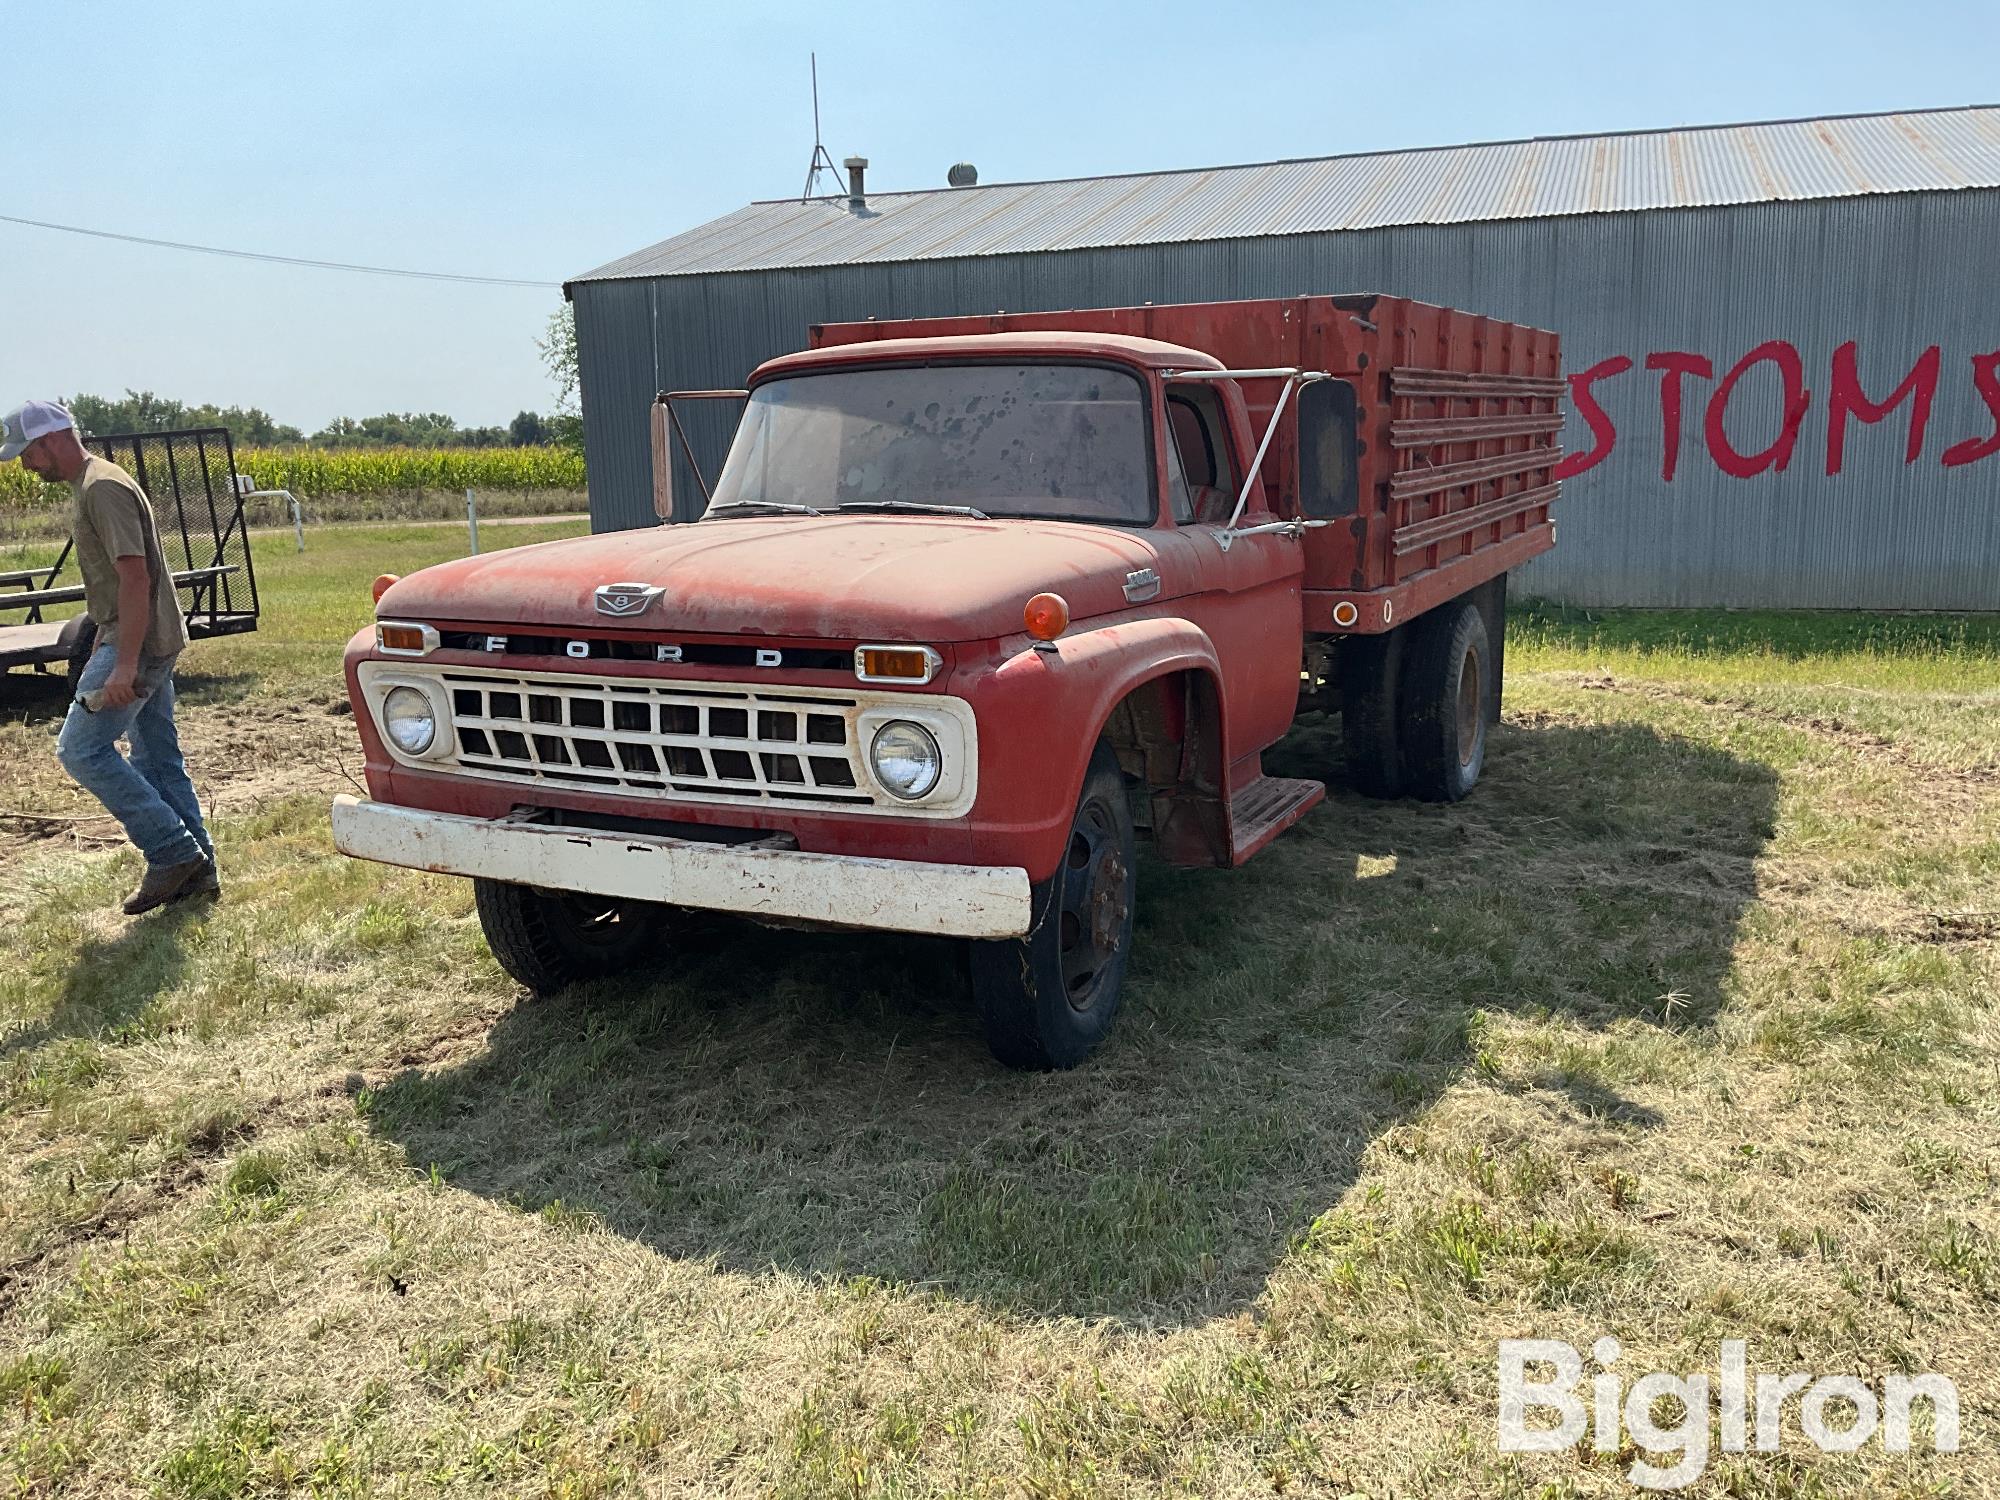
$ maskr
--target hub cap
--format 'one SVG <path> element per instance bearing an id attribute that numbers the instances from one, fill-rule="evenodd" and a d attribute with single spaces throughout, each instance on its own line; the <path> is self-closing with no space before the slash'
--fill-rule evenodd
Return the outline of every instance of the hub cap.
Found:
<path id="1" fill-rule="evenodd" d="M 1121 853 L 1111 813 L 1095 798 L 1078 811 L 1061 874 L 1060 948 L 1062 973 L 1067 997 L 1074 1008 L 1084 1010 L 1093 1003 L 1101 976 L 1120 951 L 1130 907 L 1131 870 Z"/>
<path id="2" fill-rule="evenodd" d="M 1456 720 L 1459 764 L 1463 767 L 1470 765 L 1478 751 L 1483 723 L 1483 710 L 1478 655 L 1469 649 L 1462 659 L 1457 693 Z"/>

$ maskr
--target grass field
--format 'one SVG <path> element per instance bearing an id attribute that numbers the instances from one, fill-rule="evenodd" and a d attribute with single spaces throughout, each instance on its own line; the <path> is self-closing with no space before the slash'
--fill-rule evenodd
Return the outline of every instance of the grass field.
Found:
<path id="1" fill-rule="evenodd" d="M 1073 1075 L 1013 1076 L 989 1063 L 945 943 L 722 929 L 675 955 L 656 977 L 528 1001 L 486 954 L 463 882 L 347 862 L 331 852 L 323 809 L 356 760 L 334 670 L 341 640 L 368 616 L 367 579 L 450 554 L 455 536 L 415 529 L 335 532 L 302 557 L 260 542 L 267 628 L 191 651 L 182 715 L 196 779 L 214 791 L 228 892 L 220 905 L 126 922 L 112 905 L 137 868 L 49 759 L 57 693 L 1 679 L 0 917 L 0 1487 L 29 1495 L 1541 1495 L 1623 1494 L 1633 1452 L 1496 1453 L 1495 1344 L 1503 1337 L 1622 1340 L 1620 1371 L 1715 1370 L 1719 1340 L 1746 1339 L 1752 1372 L 1948 1373 L 1961 1391 L 1962 1452 L 1908 1454 L 1823 1455 L 1800 1437 L 1794 1402 L 1779 1454 L 1716 1455 L 1696 1493 L 1773 1496 L 2000 1493 L 1996 1121 L 2000 1119 L 2000 625 L 1949 620 L 1520 611 L 1509 634 L 1509 704 L 1476 796 L 1456 808 L 1369 803 L 1344 792 L 1241 872 L 1142 870 L 1139 951 L 1117 1036 Z M 1338 728 L 1309 722 L 1272 759 L 1289 774 L 1332 774 Z"/>
<path id="2" fill-rule="evenodd" d="M 449 520 L 464 527 L 467 503 L 465 490 L 383 490 L 361 494 L 299 490 L 308 537 L 322 526 L 363 522 L 387 527 L 415 520 Z M 60 547 L 70 532 L 69 492 L 53 492 L 47 503 L 11 506 L 0 495 L 0 554 L 48 542 Z M 517 516 L 566 516 L 590 511 L 590 497 L 582 486 L 563 490 L 478 490 L 478 513 L 482 522 Z M 281 495 L 244 501 L 244 525 L 253 530 L 292 529 L 292 507 Z M 16 464 L 0 464 L 0 474 L 25 472 Z"/>
<path id="3" fill-rule="evenodd" d="M 408 494 L 425 490 L 462 491 L 468 487 L 492 490 L 581 491 L 585 486 L 584 461 L 579 450 L 540 445 L 518 447 L 458 448 L 236 448 L 236 471 L 251 477 L 259 489 L 287 489 L 306 496 L 371 496 Z M 28 508 L 62 504 L 67 498 L 66 486 L 44 484 L 19 465 L 0 466 L 0 507 Z"/>

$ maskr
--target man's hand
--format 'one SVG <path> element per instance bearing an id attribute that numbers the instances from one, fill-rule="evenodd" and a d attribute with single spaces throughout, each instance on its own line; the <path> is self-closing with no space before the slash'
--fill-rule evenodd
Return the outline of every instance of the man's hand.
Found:
<path id="1" fill-rule="evenodd" d="M 135 701 L 139 648 L 148 628 L 152 606 L 152 588 L 147 559 L 142 555 L 115 557 L 114 564 L 118 577 L 117 657 L 113 670 L 103 689 L 103 705 L 110 708 L 123 708 Z"/>
<path id="2" fill-rule="evenodd" d="M 115 665 L 102 690 L 102 704 L 108 708 L 122 708 L 136 701 L 138 695 L 136 687 L 137 663 L 120 660 Z"/>

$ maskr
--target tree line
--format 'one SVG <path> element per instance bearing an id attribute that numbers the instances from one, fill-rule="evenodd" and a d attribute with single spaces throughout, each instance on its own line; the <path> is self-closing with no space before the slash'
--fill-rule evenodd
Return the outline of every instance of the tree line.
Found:
<path id="1" fill-rule="evenodd" d="M 580 446 L 580 424 L 574 415 L 520 411 L 507 426 L 463 427 L 445 413 L 386 413 L 365 418 L 339 417 L 312 434 L 276 420 L 262 408 L 183 403 L 151 392 L 127 390 L 121 399 L 81 393 L 64 401 L 85 432 L 99 435 L 221 427 L 229 430 L 236 444 L 247 447 L 303 446 L 321 448 L 488 448 L 551 445 Z"/>
<path id="2" fill-rule="evenodd" d="M 365 418 L 339 417 L 309 435 L 296 426 L 279 422 L 261 408 L 186 403 L 128 387 L 121 399 L 81 393 L 64 401 L 86 434 L 104 435 L 220 427 L 228 430 L 239 447 L 382 448 L 401 447 L 427 449 L 556 446 L 582 451 L 582 431 L 578 403 L 578 357 L 573 311 L 566 304 L 550 317 L 541 336 L 535 340 L 537 350 L 557 389 L 556 409 L 546 416 L 531 410 L 520 411 L 507 426 L 463 427 L 445 413 L 386 413 Z"/>

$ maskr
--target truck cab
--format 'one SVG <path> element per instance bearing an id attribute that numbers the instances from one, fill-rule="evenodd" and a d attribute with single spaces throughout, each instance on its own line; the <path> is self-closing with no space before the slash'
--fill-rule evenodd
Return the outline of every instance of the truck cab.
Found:
<path id="1" fill-rule="evenodd" d="M 1071 1066 L 1094 1050 L 1115 1017 L 1132 946 L 1138 838 L 1174 864 L 1236 866 L 1322 799 L 1324 782 L 1266 776 L 1261 756 L 1328 687 L 1327 654 L 1308 624 L 1308 541 L 1340 521 L 1311 512 L 1358 502 L 1356 402 L 1310 400 L 1333 375 L 1294 364 L 1231 368 L 1207 349 L 1116 327 L 838 331 L 758 367 L 739 393 L 744 415 L 698 521 L 475 556 L 383 584 L 375 626 L 350 643 L 346 671 L 366 754 L 369 797 L 335 803 L 336 842 L 352 855 L 472 876 L 488 941 L 508 971 L 537 991 L 629 967 L 667 965 L 686 909 L 728 910 L 766 923 L 939 933 L 969 940 L 973 995 L 995 1055 L 1016 1066 Z M 654 410 L 659 501 L 669 514 L 673 402 Z M 1321 461 L 1300 483 L 1299 457 L 1344 450 L 1347 467 Z M 1265 482 L 1281 430 L 1289 484 Z M 1473 718 L 1488 719 L 1481 678 Z"/>

